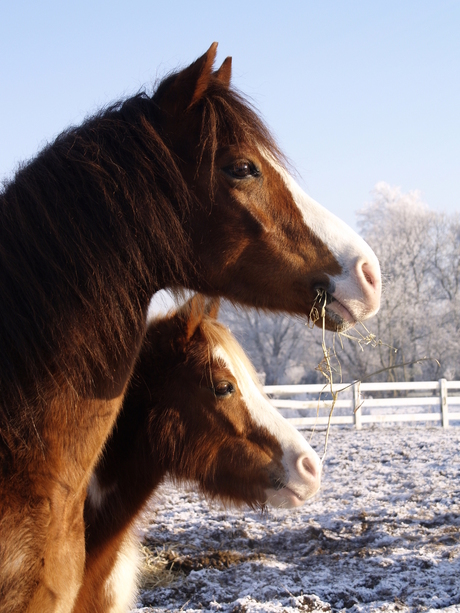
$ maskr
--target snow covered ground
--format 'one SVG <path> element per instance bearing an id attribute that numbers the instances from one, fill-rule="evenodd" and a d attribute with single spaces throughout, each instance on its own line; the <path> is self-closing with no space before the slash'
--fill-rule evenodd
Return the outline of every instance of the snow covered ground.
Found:
<path id="1" fill-rule="evenodd" d="M 460 610 L 460 426 L 444 430 L 439 427 L 404 425 L 386 427 L 379 425 L 357 431 L 351 428 L 332 427 L 323 472 L 323 485 L 318 495 L 300 509 L 292 511 L 271 510 L 264 515 L 245 509 L 222 509 L 217 503 L 207 504 L 191 487 L 179 489 L 167 483 L 163 486 L 142 517 L 140 531 L 152 557 L 170 568 L 169 580 L 152 589 L 147 581 L 138 598 L 137 612 L 218 611 L 225 613 L 344 611 L 358 613 L 385 611 L 409 612 L 440 610 L 452 613 Z M 311 442 L 321 456 L 324 444 L 324 432 L 316 432 Z"/>

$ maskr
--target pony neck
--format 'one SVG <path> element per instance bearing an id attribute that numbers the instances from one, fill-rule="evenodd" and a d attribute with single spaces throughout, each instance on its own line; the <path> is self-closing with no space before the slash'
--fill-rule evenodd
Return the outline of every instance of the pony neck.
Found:
<path id="1" fill-rule="evenodd" d="M 64 381 L 73 376 L 70 386 L 80 394 L 91 394 L 101 397 L 116 395 L 125 382 L 144 330 L 146 313 L 152 293 L 162 288 L 183 285 L 192 268 L 189 264 L 189 243 L 183 223 L 190 204 L 190 195 L 173 157 L 146 113 L 146 100 L 141 95 L 114 107 L 61 135 L 18 173 L 0 196 L 0 233 L 2 286 L 11 288 L 3 295 L 0 316 L 0 338 L 3 356 L 0 382 L 5 401 L 13 405 L 59 392 Z"/>

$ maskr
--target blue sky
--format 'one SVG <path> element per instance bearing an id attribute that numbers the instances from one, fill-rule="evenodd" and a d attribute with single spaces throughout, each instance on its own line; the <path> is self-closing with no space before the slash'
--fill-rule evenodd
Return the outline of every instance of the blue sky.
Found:
<path id="1" fill-rule="evenodd" d="M 231 3 L 211 1 L 91 1 L 18 0 L 3 4 L 0 15 L 0 178 L 10 175 L 17 163 L 34 155 L 38 149 L 68 125 L 77 123 L 101 106 L 150 85 L 172 69 L 186 65 L 204 52 L 214 40 L 219 41 L 218 62 L 233 55 L 233 83 L 251 99 L 264 117 L 299 174 L 301 184 L 312 197 L 354 226 L 356 210 L 371 198 L 370 192 L 378 180 L 401 186 L 403 190 L 419 189 L 431 209 L 460 212 L 460 0 L 346 0 L 296 0 Z"/>

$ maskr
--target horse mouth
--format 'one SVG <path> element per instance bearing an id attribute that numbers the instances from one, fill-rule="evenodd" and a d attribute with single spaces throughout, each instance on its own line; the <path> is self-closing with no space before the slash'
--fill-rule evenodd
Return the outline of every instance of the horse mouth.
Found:
<path id="1" fill-rule="evenodd" d="M 273 507 L 283 509 L 296 508 L 302 506 L 310 496 L 303 496 L 290 487 L 284 485 L 284 486 L 273 489 L 267 491 L 267 497 L 266 502 Z"/>
<path id="2" fill-rule="evenodd" d="M 282 491 L 287 502 L 289 502 L 291 508 L 301 506 L 306 502 L 307 498 L 303 497 L 292 488 L 285 486 Z"/>
<path id="3" fill-rule="evenodd" d="M 333 295 L 336 290 L 336 284 L 331 281 L 326 288 L 321 286 L 316 287 L 318 294 L 315 302 L 319 312 L 324 311 L 326 328 L 333 331 L 340 332 L 352 327 L 356 324 L 358 320 L 346 306 Z M 314 323 L 320 327 L 323 325 L 322 317 Z"/>
<path id="4" fill-rule="evenodd" d="M 343 331 L 352 327 L 357 323 L 356 319 L 348 309 L 342 303 L 332 296 L 328 294 L 327 303 L 325 310 L 326 312 L 326 317 L 335 325 L 337 332 Z"/>

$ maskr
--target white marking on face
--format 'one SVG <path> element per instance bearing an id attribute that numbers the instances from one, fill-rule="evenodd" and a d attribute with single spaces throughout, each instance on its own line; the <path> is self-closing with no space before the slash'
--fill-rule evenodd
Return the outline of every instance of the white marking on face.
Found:
<path id="1" fill-rule="evenodd" d="M 262 151 L 263 156 L 282 178 L 302 216 L 305 224 L 328 248 L 342 268 L 342 274 L 330 278 L 335 289 L 331 294 L 340 304 L 331 303 L 326 310 L 334 312 L 341 318 L 351 323 L 373 316 L 378 310 L 380 305 L 381 285 L 381 278 L 379 262 L 371 247 L 355 232 L 345 223 L 306 194 L 286 170 L 279 165 L 270 155 Z"/>
<path id="2" fill-rule="evenodd" d="M 288 478 L 287 487 L 277 491 L 272 490 L 267 491 L 267 501 L 274 506 L 282 506 L 286 507 L 299 506 L 318 491 L 320 486 L 321 464 L 319 457 L 296 428 L 283 418 L 263 393 L 259 385 L 251 375 L 243 361 L 236 354 L 231 357 L 221 345 L 214 349 L 214 357 L 223 363 L 233 375 L 238 383 L 238 387 L 251 417 L 255 424 L 264 428 L 274 436 L 281 446 L 283 453 L 282 464 Z"/>

